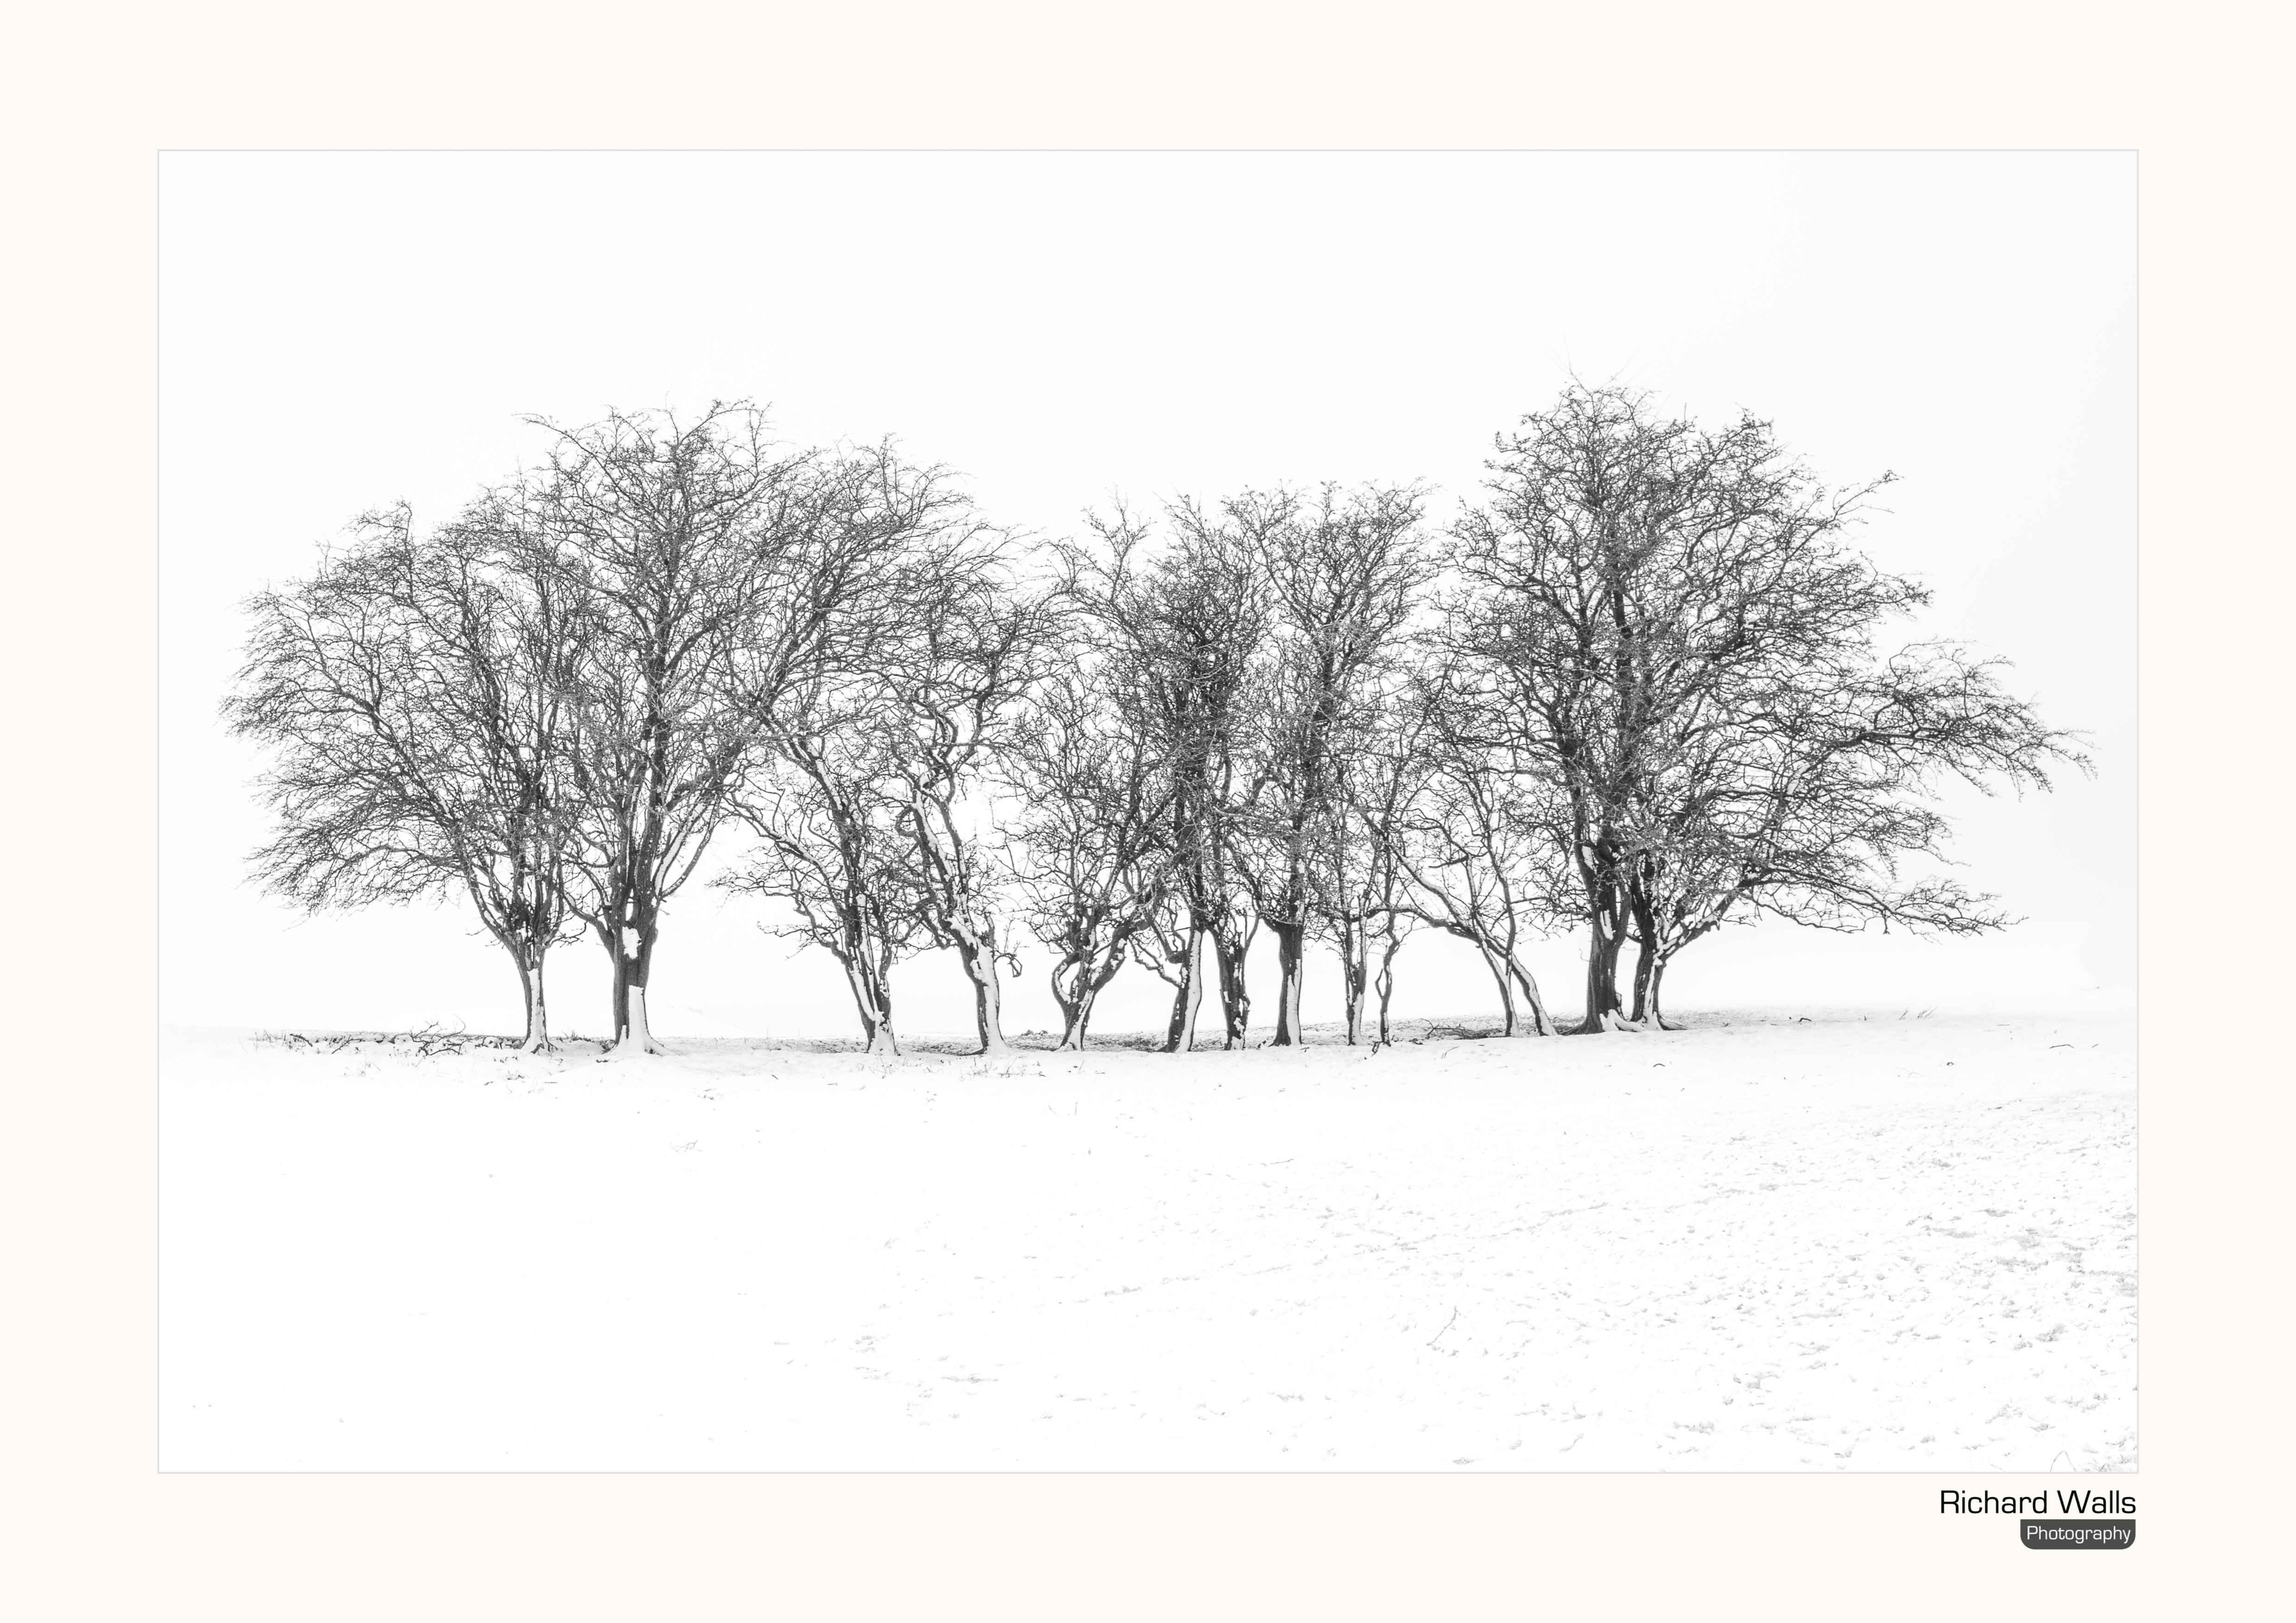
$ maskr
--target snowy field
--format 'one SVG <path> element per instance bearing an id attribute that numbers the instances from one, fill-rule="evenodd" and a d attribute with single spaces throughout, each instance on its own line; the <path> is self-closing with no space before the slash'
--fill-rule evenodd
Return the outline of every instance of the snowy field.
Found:
<path id="1" fill-rule="evenodd" d="M 298 1047 L 242 1035 L 173 1030 L 162 1040 L 160 1463 L 165 1469 L 562 1469 L 2132 1470 L 2136 1463 L 2135 1045 L 2129 1017 L 1874 1014 L 1706 1014 L 1680 1034 L 1506 1042 L 1414 1023 L 1398 1047 L 1165 1055 L 1127 1050 L 876 1060 L 799 1045 L 688 1042 L 665 1060 L 602 1061 L 592 1044 L 540 1059 L 480 1046 L 424 1057 L 403 1041 Z"/>

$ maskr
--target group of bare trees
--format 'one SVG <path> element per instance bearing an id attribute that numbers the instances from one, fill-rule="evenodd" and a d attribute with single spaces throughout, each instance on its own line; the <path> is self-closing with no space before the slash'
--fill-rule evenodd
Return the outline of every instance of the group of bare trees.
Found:
<path id="1" fill-rule="evenodd" d="M 715 882 L 774 903 L 774 928 L 827 951 L 843 970 L 868 1046 L 898 1051 L 891 971 L 915 952 L 948 948 L 971 987 L 981 1049 L 1003 1048 L 1002 991 L 1029 937 L 1048 950 L 1065 1047 L 1085 1044 L 1096 997 L 1128 962 L 1172 988 L 1166 1048 L 1193 1048 L 1208 988 L 1227 1047 L 1249 1040 L 1248 954 L 1263 928 L 1275 944 L 1275 1044 L 1298 1044 L 1311 943 L 1337 953 L 1349 1043 L 1387 1040 L 1398 951 L 1422 927 L 1469 942 L 1490 973 L 1510 1036 L 1557 1029 L 1523 955 L 1533 939 L 1584 932 L 1584 1032 L 1662 1026 L 1661 983 L 1674 955 L 1726 922 L 1764 913 L 1825 928 L 1979 932 L 2006 920 L 1942 873 L 1942 782 L 2038 786 L 2079 752 L 2001 685 L 2001 666 L 1941 642 L 1884 650 L 1880 634 L 1927 600 L 1915 583 L 1878 571 L 1849 540 L 1874 487 L 1824 488 L 1751 416 L 1711 431 L 1621 389 L 1576 388 L 1498 441 L 1480 499 L 1437 534 L 1421 488 L 1276 489 L 1092 517 L 1084 540 L 1033 546 L 978 516 L 940 470 L 907 464 L 889 447 L 793 450 L 773 444 L 753 407 L 625 416 L 552 436 L 545 461 L 420 537 L 404 508 L 371 517 L 307 579 L 261 594 L 229 722 L 269 750 L 276 835 L 255 860 L 271 887 L 311 908 L 462 889 L 519 970 L 530 1049 L 549 1044 L 541 980 L 548 948 L 586 930 L 611 957 L 616 1042 L 651 1052 L 646 999 L 664 910 L 727 830 L 750 836 Z"/>
<path id="2" fill-rule="evenodd" d="M 771 444 L 754 409 L 715 408 L 697 422 L 619 415 L 585 430 L 554 430 L 546 461 L 418 540 L 404 509 L 365 520 L 310 578 L 255 597 L 247 661 L 226 711 L 234 731 L 270 746 L 276 836 L 256 857 L 257 872 L 275 889 L 312 908 L 463 889 L 519 967 L 528 1007 L 526 1045 L 548 1045 L 541 975 L 549 947 L 586 930 L 610 956 L 616 1041 L 651 1051 L 646 998 L 664 912 L 731 819 L 767 816 L 759 743 L 773 730 L 802 733 L 802 716 L 875 656 L 928 548 L 972 545 L 972 527 L 933 472 L 907 470 L 889 449 L 792 453 Z"/>

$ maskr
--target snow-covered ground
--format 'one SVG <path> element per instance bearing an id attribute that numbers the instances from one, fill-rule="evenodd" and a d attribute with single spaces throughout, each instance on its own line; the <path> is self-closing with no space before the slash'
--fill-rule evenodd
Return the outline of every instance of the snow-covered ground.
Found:
<path id="1" fill-rule="evenodd" d="M 663 1060 L 599 1060 L 594 1044 L 539 1059 L 486 1047 L 423 1058 L 404 1042 L 299 1048 L 240 1035 L 174 1030 L 162 1041 L 161 1464 L 168 1469 L 2133 1469 L 2136 1463 L 2135 1045 L 2128 1016 L 1923 1017 L 1704 1014 L 1680 1034 L 1478 1041 L 1443 1025 L 1381 1053 L 1335 1046 L 1168 1056 L 1128 1049 L 879 1060 L 795 1045 L 690 1042 Z"/>

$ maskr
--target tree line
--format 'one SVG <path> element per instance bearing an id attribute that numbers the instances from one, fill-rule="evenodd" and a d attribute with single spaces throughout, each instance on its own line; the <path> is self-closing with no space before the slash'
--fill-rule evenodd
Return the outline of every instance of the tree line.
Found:
<path id="1" fill-rule="evenodd" d="M 1048 950 L 1066 1049 L 1085 1045 L 1096 997 L 1128 963 L 1169 986 L 1168 1051 L 1248 1041 L 1247 956 L 1264 930 L 1280 970 L 1272 1042 L 1296 1045 L 1312 945 L 1337 955 L 1348 1043 L 1387 1042 L 1398 954 L 1423 929 L 1468 942 L 1490 974 L 1510 1037 L 1558 1029 L 1523 948 L 1566 931 L 1585 940 L 1581 1033 L 1662 1028 L 1668 965 L 1724 924 L 1767 914 L 1825 929 L 1980 933 L 2008 922 L 1996 901 L 1943 876 L 1945 783 L 2040 789 L 2080 750 L 2004 686 L 2005 664 L 1945 640 L 1883 640 L 1928 594 L 1863 555 L 1853 534 L 1882 485 L 1824 486 L 1751 414 L 1711 430 L 1622 388 L 1575 386 L 1496 439 L 1478 497 L 1438 529 L 1423 486 L 1280 488 L 1090 514 L 1078 537 L 1042 542 L 989 522 L 942 469 L 906 462 L 892 446 L 790 448 L 748 404 L 550 426 L 544 460 L 425 530 L 404 505 L 364 516 L 308 577 L 257 594 L 227 725 L 266 750 L 274 834 L 252 862 L 267 888 L 311 910 L 461 891 L 517 968 L 530 1051 L 551 1044 L 542 977 L 550 949 L 588 935 L 610 957 L 616 1045 L 657 1053 L 646 1004 L 663 914 L 718 840 L 742 842 L 713 882 L 779 904 L 776 924 L 840 965 L 868 1048 L 898 1052 L 891 970 L 922 949 L 949 948 L 971 986 L 981 1050 L 1003 1049 L 1002 987 L 1030 938 Z"/>

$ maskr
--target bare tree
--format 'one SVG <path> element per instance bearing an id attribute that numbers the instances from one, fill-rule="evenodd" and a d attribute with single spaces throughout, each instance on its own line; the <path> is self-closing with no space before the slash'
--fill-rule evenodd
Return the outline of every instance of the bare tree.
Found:
<path id="1" fill-rule="evenodd" d="M 1431 650 L 1430 666 L 1418 670 L 1402 699 L 1397 725 L 1382 735 L 1380 769 L 1394 785 L 1390 793 L 1352 802 L 1401 886 L 1406 909 L 1423 922 L 1473 946 L 1491 977 L 1502 1004 L 1502 1036 L 1546 1036 L 1554 1029 L 1536 980 L 1520 956 L 1527 927 L 1539 917 L 1552 886 L 1552 828 L 1543 816 L 1554 797 L 1536 760 L 1488 742 L 1488 724 Z"/>
<path id="2" fill-rule="evenodd" d="M 267 887 L 308 909 L 406 900 L 456 886 L 469 897 L 483 926 L 513 959 L 520 979 L 528 1051 L 550 1046 L 543 980 L 545 958 L 567 923 L 564 872 L 568 846 L 566 658 L 586 622 L 580 596 L 525 570 L 519 499 L 514 492 L 488 495 L 435 534 L 418 539 L 405 505 L 362 519 L 350 548 L 325 558 L 311 578 L 258 594 L 247 605 L 254 624 L 236 687 L 224 709 L 233 732 L 270 748 L 275 760 L 262 782 L 278 831 L 253 861 Z"/>
<path id="3" fill-rule="evenodd" d="M 1031 676 L 1030 621 L 1008 615 L 1002 553 L 941 468 L 909 465 L 889 445 L 813 459 L 795 537 L 783 547 L 783 591 L 755 611 L 733 654 L 729 690 L 754 746 L 731 801 L 734 811 L 765 841 L 759 857 L 726 877 L 726 888 L 783 898 L 799 917 L 790 932 L 830 950 L 845 970 L 871 1049 L 897 1052 L 890 980 L 892 963 L 923 944 L 954 947 L 975 983 L 985 1047 L 1002 1047 L 995 975 L 1007 951 L 986 839 L 976 820 L 988 764 L 1004 744 L 1017 696 Z"/>
<path id="4" fill-rule="evenodd" d="M 884 561 L 908 532 L 918 493 L 887 449 L 837 455 L 783 451 L 768 441 L 762 414 L 750 406 L 717 406 L 691 423 L 667 414 L 615 414 L 589 429 L 559 430 L 540 491 L 543 556 L 595 605 L 576 668 L 576 784 L 581 808 L 573 904 L 611 956 L 617 1045 L 656 1053 L 645 1004 L 664 906 L 699 866 L 784 693 L 841 658 L 840 640 L 871 621 L 851 605 L 868 599 Z"/>
<path id="5" fill-rule="evenodd" d="M 737 816 L 761 838 L 761 850 L 718 881 L 727 890 L 778 898 L 791 906 L 794 922 L 765 927 L 829 951 L 843 971 L 869 1053 L 899 1053 L 890 974 L 895 963 L 914 951 L 925 933 L 911 841 L 898 824 L 902 804 L 891 790 L 895 771 L 890 735 L 882 725 L 882 683 L 870 676 L 824 672 L 782 696 L 772 754 L 755 759 L 734 801 Z"/>
<path id="6" fill-rule="evenodd" d="M 1111 519 L 1092 521 L 1106 549 L 1103 558 L 1070 549 L 1067 560 L 1074 598 L 1106 643 L 1106 677 L 1122 694 L 1122 711 L 1139 725 L 1168 782 L 1164 841 L 1172 873 L 1149 928 L 1129 938 L 1135 958 L 1174 986 L 1175 1002 L 1165 1047 L 1173 1053 L 1192 1049 L 1201 996 L 1203 948 L 1211 946 L 1218 973 L 1227 1047 L 1243 1045 L 1250 1009 L 1242 970 L 1258 919 L 1236 859 L 1244 747 L 1255 668 L 1266 626 L 1264 582 L 1249 539 L 1232 520 L 1215 518 L 1185 500 L 1168 510 L 1173 537 L 1152 559 L 1141 552 L 1148 529 L 1119 507 Z"/>
<path id="7" fill-rule="evenodd" d="M 1390 683 L 1384 697 L 1366 706 L 1367 717 L 1342 739 L 1336 774 L 1337 806 L 1311 854 L 1310 878 L 1316 895 L 1314 917 L 1341 960 L 1346 1042 L 1362 1044 L 1365 996 L 1376 997 L 1376 1047 L 1390 1045 L 1395 958 L 1417 922 L 1398 841 L 1413 819 L 1414 804 L 1428 786 L 1424 762 L 1398 748 L 1392 704 L 1403 687 Z"/>
<path id="8" fill-rule="evenodd" d="M 1494 741 L 1539 758 L 1561 796 L 1562 847 L 1578 881 L 1577 912 L 1588 929 L 1585 1032 L 1629 1028 L 1618 988 L 1617 963 L 1629 930 L 1631 877 L 1651 831 L 1652 787 L 1681 737 L 1726 721 L 1726 695 L 1808 662 L 1903 591 L 1842 547 L 1841 538 L 1877 485 L 1830 492 L 1783 456 L 1767 425 L 1749 415 L 1714 433 L 1685 418 L 1663 419 L 1636 393 L 1574 385 L 1551 410 L 1525 418 L 1521 433 L 1501 437 L 1486 486 L 1488 504 L 1462 519 L 1448 558 L 1458 579 L 1448 619 L 1461 668 L 1488 698 Z"/>
<path id="9" fill-rule="evenodd" d="M 2046 790 L 2053 766 L 2088 766 L 2072 734 L 2046 727 L 2030 707 L 2002 688 L 2003 661 L 1980 660 L 1951 643 L 1915 643 L 1869 669 L 1850 648 L 1828 662 L 1802 665 L 1764 690 L 1742 693 L 1727 728 L 1702 729 L 1660 776 L 1654 797 L 1663 814 L 1636 865 L 1630 892 L 1636 943 L 1633 1019 L 1665 1028 L 1660 993 L 1666 968 L 1679 951 L 1734 919 L 1761 913 L 1827 930 L 1903 928 L 1918 934 L 1972 935 L 2002 928 L 2011 922 L 1992 896 L 1972 893 L 1942 872 L 1951 824 L 1932 797 L 1947 778 L 1989 793 L 1997 784 Z"/>
<path id="10" fill-rule="evenodd" d="M 1030 930 L 1056 955 L 1049 983 L 1062 1018 L 1062 1049 L 1083 1048 L 1095 1001 L 1121 968 L 1133 939 L 1150 928 L 1170 877 L 1165 835 L 1169 782 L 1143 729 L 1120 715 L 1098 668 L 1071 632 L 1064 649 L 1072 664 L 1039 684 L 1007 760 L 1006 788 L 1023 808 L 1009 857 Z"/>
<path id="11" fill-rule="evenodd" d="M 1262 700 L 1252 717 L 1254 771 L 1240 819 L 1242 867 L 1259 914 L 1276 939 L 1280 985 L 1275 1045 L 1301 1042 L 1300 1011 L 1307 941 L 1318 922 L 1318 866 L 1345 862 L 1341 784 L 1344 742 L 1365 727 L 1365 712 L 1398 654 L 1399 638 L 1427 573 L 1415 533 L 1424 500 L 1418 489 L 1369 487 L 1348 495 L 1327 484 L 1311 498 L 1250 493 L 1226 504 L 1231 521 L 1257 553 L 1275 619 Z M 1360 955 L 1348 958 L 1351 1042 L 1362 994 Z M 1342 930 L 1343 955 L 1351 939 Z"/>
<path id="12" fill-rule="evenodd" d="M 1944 824 L 1919 803 L 1919 791 L 1938 774 L 2041 785 L 2046 763 L 2075 758 L 2070 743 L 2001 692 L 1988 666 L 1937 645 L 1879 660 L 1875 627 L 1927 602 L 1921 586 L 1876 570 L 1848 539 L 1888 476 L 1845 489 L 1824 487 L 1782 450 L 1769 424 L 1747 414 L 1717 430 L 1660 414 L 1631 390 L 1576 387 L 1498 445 L 1481 507 L 1455 530 L 1452 647 L 1487 743 L 1527 753 L 1555 790 L 1555 840 L 1576 880 L 1574 898 L 1554 905 L 1588 927 L 1586 1032 L 1661 1024 L 1657 986 L 1673 953 L 1719 925 L 1739 903 L 1838 929 L 1874 918 L 1924 929 L 1992 929 L 1999 916 L 1944 879 L 1896 882 L 1900 857 L 1939 855 Z M 1621 1005 L 1617 963 L 1628 939 L 1639 942 L 1635 1015 Z"/>
<path id="13" fill-rule="evenodd" d="M 934 945 L 955 951 L 972 988 L 981 1053 L 1003 1053 L 1000 971 L 1019 972 L 1004 882 L 1012 872 L 995 791 L 1016 748 L 1025 698 L 1042 676 L 1054 627 L 1054 593 L 1013 583 L 996 547 L 981 545 L 979 531 L 962 528 L 920 546 L 912 565 L 906 627 L 885 640 L 875 659 L 882 676 L 883 721 L 898 734 L 889 752 L 898 827 L 908 841 L 920 920 Z"/>

